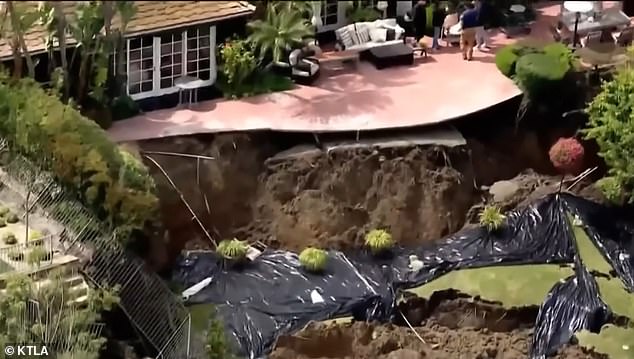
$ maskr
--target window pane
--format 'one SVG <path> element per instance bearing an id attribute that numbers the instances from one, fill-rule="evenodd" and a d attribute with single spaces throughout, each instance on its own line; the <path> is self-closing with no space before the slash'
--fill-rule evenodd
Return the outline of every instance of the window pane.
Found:
<path id="1" fill-rule="evenodd" d="M 153 37 L 152 35 L 148 35 L 141 38 L 142 42 L 142 46 L 145 47 L 149 47 L 153 46 Z"/>
<path id="2" fill-rule="evenodd" d="M 144 70 L 148 70 L 153 68 L 153 63 L 152 59 L 147 59 L 149 60 L 144 60 L 142 63 L 142 69 Z"/>
<path id="3" fill-rule="evenodd" d="M 146 81 L 148 82 L 143 82 L 141 85 L 141 91 L 144 92 L 151 91 L 153 87 L 152 81 Z"/>
<path id="4" fill-rule="evenodd" d="M 198 55 L 199 59 L 205 58 L 209 58 L 210 53 L 210 49 L 208 48 L 201 48 Z"/>
<path id="5" fill-rule="evenodd" d="M 161 80 L 160 85 L 161 89 L 169 88 L 173 86 L 173 81 L 171 77 L 170 78 L 166 78 Z"/>
<path id="6" fill-rule="evenodd" d="M 172 51 L 172 44 L 170 43 L 163 43 L 161 46 L 161 55 L 166 55 L 171 53 Z"/>
<path id="7" fill-rule="evenodd" d="M 210 40 L 208 36 L 199 39 L 199 46 L 202 48 L 209 48 L 210 44 Z"/>
<path id="8" fill-rule="evenodd" d="M 131 84 L 129 87 L 129 93 L 132 94 L 136 94 L 140 92 L 141 90 L 141 85 L 137 83 L 138 84 Z"/>
<path id="9" fill-rule="evenodd" d="M 187 43 L 188 49 L 188 50 L 195 49 L 198 47 L 198 43 L 197 38 L 192 38 L 194 39 L 188 39 Z"/>
<path id="10" fill-rule="evenodd" d="M 176 64 L 181 64 L 182 62 L 182 57 L 181 53 L 178 53 L 173 56 L 173 63 Z"/>
<path id="11" fill-rule="evenodd" d="M 187 69 L 188 73 L 195 72 L 196 72 L 198 68 L 197 66 L 197 62 L 196 61 L 192 61 L 187 63 Z"/>
<path id="12" fill-rule="evenodd" d="M 173 51 L 174 53 L 178 52 L 182 52 L 182 41 L 177 41 L 173 43 Z"/>
<path id="13" fill-rule="evenodd" d="M 153 47 L 149 46 L 151 47 L 144 47 L 142 50 L 142 56 L 144 59 L 147 58 L 152 58 L 153 56 Z"/>
<path id="14" fill-rule="evenodd" d="M 141 51 L 139 50 L 131 50 L 130 53 L 130 61 L 136 60 L 140 60 L 141 56 Z"/>
<path id="15" fill-rule="evenodd" d="M 208 70 L 201 71 L 199 72 L 198 77 L 199 79 L 204 80 L 209 80 L 210 78 L 210 70 L 206 69 Z"/>
<path id="16" fill-rule="evenodd" d="M 171 67 L 161 68 L 160 72 L 161 74 L 161 78 L 170 77 L 172 76 L 172 67 L 170 66 Z"/>
<path id="17" fill-rule="evenodd" d="M 144 81 L 152 81 L 153 77 L 153 71 L 149 70 L 151 71 L 142 71 L 141 74 L 141 80 Z"/>
<path id="18" fill-rule="evenodd" d="M 187 61 L 192 61 L 197 60 L 197 50 L 195 49 L 193 50 L 189 50 L 187 54 Z"/>
<path id="19" fill-rule="evenodd" d="M 139 38 L 135 38 L 130 40 L 130 48 L 132 49 L 136 49 L 141 47 L 141 39 Z"/>
<path id="20" fill-rule="evenodd" d="M 173 66 L 173 75 L 176 76 L 180 76 L 181 74 L 182 69 L 182 65 L 180 64 Z"/>
<path id="21" fill-rule="evenodd" d="M 201 71 L 204 70 L 208 70 L 210 67 L 210 60 L 208 59 L 204 60 L 199 61 L 199 63 L 198 67 Z"/>
<path id="22" fill-rule="evenodd" d="M 171 66 L 172 64 L 172 56 L 170 55 L 166 55 L 168 56 L 162 56 L 161 59 L 161 67 L 167 66 Z"/>
<path id="23" fill-rule="evenodd" d="M 198 27 L 198 31 L 199 35 L 197 35 L 203 37 L 201 36 L 209 35 L 210 31 L 210 26 L 206 25 Z"/>

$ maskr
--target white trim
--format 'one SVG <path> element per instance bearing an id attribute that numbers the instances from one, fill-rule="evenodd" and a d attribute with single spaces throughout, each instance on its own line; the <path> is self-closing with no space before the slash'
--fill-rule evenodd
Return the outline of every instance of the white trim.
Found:
<path id="1" fill-rule="evenodd" d="M 131 39 L 127 39 L 126 56 L 127 57 L 126 64 L 126 91 L 132 99 L 137 100 L 177 93 L 180 90 L 175 86 L 161 89 L 161 38 L 159 33 L 152 37 L 153 56 L 153 65 L 152 90 L 133 94 L 129 94 L 130 52 L 130 45 Z M 204 80 L 200 81 L 201 87 L 210 86 L 214 84 L 217 78 L 216 47 L 216 26 L 210 24 L 208 37 L 209 41 L 209 80 Z M 188 39 L 187 34 L 187 30 L 183 30 L 181 38 L 182 43 L 181 48 L 181 76 L 187 76 L 187 65 L 188 61 L 187 54 L 189 49 L 187 43 Z M 199 46 L 196 46 L 198 61 Z M 195 38 L 200 39 L 197 33 Z"/>

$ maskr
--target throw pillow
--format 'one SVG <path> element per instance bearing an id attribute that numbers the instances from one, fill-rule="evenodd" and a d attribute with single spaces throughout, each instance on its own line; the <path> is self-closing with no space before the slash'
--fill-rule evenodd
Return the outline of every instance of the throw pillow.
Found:
<path id="1" fill-rule="evenodd" d="M 386 41 L 389 41 L 396 40 L 396 31 L 393 29 L 387 29 L 386 36 Z"/>
<path id="2" fill-rule="evenodd" d="M 381 42 L 385 42 L 387 37 L 387 30 L 385 29 L 372 29 L 370 32 L 370 37 L 372 42 L 381 43 Z"/>
<path id="3" fill-rule="evenodd" d="M 359 44 L 363 44 L 371 41 L 370 34 L 370 30 L 367 24 L 361 23 L 355 25 L 356 29 L 357 37 L 358 35 Z"/>
<path id="4" fill-rule="evenodd" d="M 340 41 L 342 45 L 346 48 L 354 45 L 352 34 L 348 31 L 347 27 L 345 27 L 339 29 L 335 31 L 336 35 Z"/>

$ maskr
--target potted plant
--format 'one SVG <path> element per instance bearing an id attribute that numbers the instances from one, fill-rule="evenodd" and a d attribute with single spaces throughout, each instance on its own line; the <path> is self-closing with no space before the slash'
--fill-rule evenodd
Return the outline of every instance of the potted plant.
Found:
<path id="1" fill-rule="evenodd" d="M 479 223 L 481 227 L 486 229 L 488 233 L 493 233 L 497 232 L 503 228 L 506 217 L 501 211 L 499 207 L 492 205 L 486 205 L 479 215 Z"/>
<path id="2" fill-rule="evenodd" d="M 385 230 L 381 229 L 374 229 L 367 233 L 365 237 L 365 244 L 373 255 L 380 256 L 387 255 L 394 246 L 394 242 L 391 234 Z"/>
<path id="3" fill-rule="evenodd" d="M 301 252 L 299 256 L 299 261 L 303 268 L 307 271 L 313 273 L 322 273 L 325 269 L 327 263 L 328 255 L 326 251 L 318 248 L 308 247 Z"/>
<path id="4" fill-rule="evenodd" d="M 219 243 L 215 251 L 226 261 L 224 262 L 230 266 L 228 267 L 233 267 L 241 265 L 245 263 L 247 258 L 246 255 L 248 251 L 248 245 L 245 241 L 241 241 L 235 238 L 230 240 L 224 240 Z"/>
<path id="5" fill-rule="evenodd" d="M 19 221 L 19 220 L 18 216 L 14 213 L 8 213 L 6 216 L 6 222 L 12 224 L 18 223 Z"/>

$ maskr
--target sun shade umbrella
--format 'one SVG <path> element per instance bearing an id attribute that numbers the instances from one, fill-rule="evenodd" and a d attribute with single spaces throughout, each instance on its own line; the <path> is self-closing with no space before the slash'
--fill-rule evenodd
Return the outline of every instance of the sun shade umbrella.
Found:
<path id="1" fill-rule="evenodd" d="M 572 46 L 576 47 L 578 40 L 578 26 L 581 14 L 582 13 L 590 12 L 594 9 L 594 5 L 592 1 L 564 1 L 563 5 L 565 9 L 571 12 L 575 12 L 575 23 L 573 35 L 573 42 Z"/>

